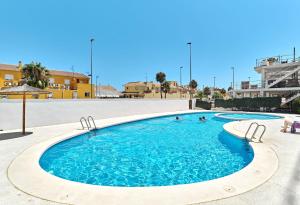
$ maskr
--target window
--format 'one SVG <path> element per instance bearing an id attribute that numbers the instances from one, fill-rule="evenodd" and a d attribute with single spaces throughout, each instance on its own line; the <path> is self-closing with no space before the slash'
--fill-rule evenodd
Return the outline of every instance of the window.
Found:
<path id="1" fill-rule="evenodd" d="M 14 78 L 15 77 L 11 74 L 5 74 L 5 80 L 13 80 Z"/>
<path id="2" fill-rule="evenodd" d="M 70 85 L 70 80 L 69 79 L 65 79 L 64 82 L 64 84 L 69 85 Z"/>
<path id="3" fill-rule="evenodd" d="M 85 97 L 90 97 L 90 92 L 85 92 Z"/>
<path id="4" fill-rule="evenodd" d="M 81 80 L 77 79 L 77 83 L 81 82 L 79 81 Z"/>

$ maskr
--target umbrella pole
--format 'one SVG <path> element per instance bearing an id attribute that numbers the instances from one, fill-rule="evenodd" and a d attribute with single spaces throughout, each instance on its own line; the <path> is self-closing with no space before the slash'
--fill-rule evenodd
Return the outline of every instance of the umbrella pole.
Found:
<path id="1" fill-rule="evenodd" d="M 23 96 L 23 108 L 22 123 L 22 134 L 25 135 L 25 113 L 26 99 L 26 95 L 24 91 Z"/>

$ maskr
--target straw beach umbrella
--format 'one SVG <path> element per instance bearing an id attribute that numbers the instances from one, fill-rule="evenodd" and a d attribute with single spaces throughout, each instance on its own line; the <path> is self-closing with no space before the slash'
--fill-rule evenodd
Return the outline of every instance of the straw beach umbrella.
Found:
<path id="1" fill-rule="evenodd" d="M 0 91 L 0 95 L 23 95 L 23 105 L 22 122 L 22 134 L 25 135 L 25 115 L 26 99 L 26 95 L 39 94 L 49 94 L 50 92 L 37 88 L 30 86 L 26 84 L 23 84 L 25 85 L 13 87 L 1 90 Z"/>

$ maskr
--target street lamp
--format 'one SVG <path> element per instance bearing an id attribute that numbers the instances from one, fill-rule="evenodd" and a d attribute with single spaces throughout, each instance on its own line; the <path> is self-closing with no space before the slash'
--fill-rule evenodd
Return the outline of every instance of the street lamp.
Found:
<path id="1" fill-rule="evenodd" d="M 182 65 L 179 69 L 180 71 L 180 89 L 179 87 L 180 94 L 180 98 L 183 96 L 181 96 L 182 82 L 182 67 L 183 69 Z"/>
<path id="2" fill-rule="evenodd" d="M 215 90 L 215 83 L 216 77 L 214 75 L 213 79 L 214 77 L 214 87 L 213 87 Z"/>
<path id="3" fill-rule="evenodd" d="M 92 100 L 93 96 L 93 43 L 94 39 L 92 37 L 90 40 L 91 44 L 90 47 L 91 45 L 90 62 L 91 60 L 90 65 L 90 71 L 91 81 L 91 85 L 90 90 L 91 94 L 90 96 Z"/>
<path id="4" fill-rule="evenodd" d="M 190 55 L 189 59 L 190 63 L 189 67 L 190 65 L 190 81 L 188 82 L 191 82 L 192 78 L 192 44 L 193 43 L 189 42 L 187 44 L 189 47 Z M 189 86 L 190 93 L 189 108 L 190 109 L 192 109 L 192 98 L 191 87 Z"/>
<path id="5" fill-rule="evenodd" d="M 212 98 L 214 98 L 215 88 L 215 83 L 216 77 L 214 75 L 213 80 L 213 89 Z"/>
<path id="6" fill-rule="evenodd" d="M 236 68 L 232 67 L 231 68 L 233 73 L 232 74 L 233 81 L 232 82 L 232 90 L 236 89 L 235 88 L 235 81 L 234 77 L 235 79 L 234 73 L 234 69 Z"/>
<path id="7" fill-rule="evenodd" d="M 99 76 L 97 74 L 96 79 L 96 92 L 95 97 L 97 97 L 98 91 L 98 80 Z M 99 95 L 100 97 L 100 92 Z"/>
<path id="8" fill-rule="evenodd" d="M 180 86 L 182 86 L 182 67 L 183 69 L 182 65 L 179 69 L 180 69 Z"/>

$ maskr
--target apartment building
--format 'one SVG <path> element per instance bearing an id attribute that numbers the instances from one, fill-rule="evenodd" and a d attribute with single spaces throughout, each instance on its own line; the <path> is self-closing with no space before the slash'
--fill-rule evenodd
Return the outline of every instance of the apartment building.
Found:
<path id="1" fill-rule="evenodd" d="M 39 99 L 45 99 L 49 98 L 58 99 L 65 99 L 80 98 L 82 99 L 91 97 L 91 86 L 89 83 L 90 78 L 83 74 L 75 72 L 70 72 L 57 70 L 49 69 L 50 76 L 49 81 L 49 86 L 44 90 L 48 90 L 51 94 L 45 94 L 28 96 L 28 98 Z M 22 78 L 22 61 L 18 65 L 0 64 L 0 89 L 8 88 L 14 86 L 18 86 Z M 16 95 L 6 96 L 10 99 L 16 99 L 21 97 Z"/>

